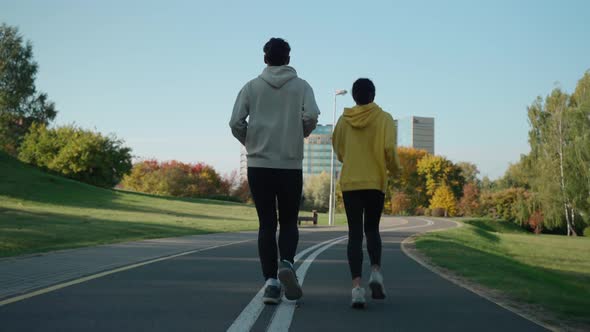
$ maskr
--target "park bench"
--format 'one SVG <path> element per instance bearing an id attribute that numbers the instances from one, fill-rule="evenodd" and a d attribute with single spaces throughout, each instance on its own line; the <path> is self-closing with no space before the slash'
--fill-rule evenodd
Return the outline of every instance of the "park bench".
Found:
<path id="1" fill-rule="evenodd" d="M 298 225 L 301 225 L 302 221 L 312 221 L 313 223 L 313 225 L 317 225 L 318 221 L 318 216 L 317 211 L 313 210 L 313 212 L 312 210 L 313 216 L 309 217 L 305 217 L 299 216 L 298 219 Z"/>

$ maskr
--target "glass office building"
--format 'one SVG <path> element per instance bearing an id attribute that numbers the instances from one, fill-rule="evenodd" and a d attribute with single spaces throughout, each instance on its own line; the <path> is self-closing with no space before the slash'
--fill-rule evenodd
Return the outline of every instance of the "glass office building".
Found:
<path id="1" fill-rule="evenodd" d="M 303 175 L 305 176 L 321 174 L 323 172 L 330 173 L 331 162 L 330 158 L 332 154 L 332 125 L 318 125 L 308 138 L 307 137 L 304 141 Z M 337 159 L 334 153 L 334 166 L 336 178 L 339 176 L 341 169 L 341 164 Z"/>
<path id="2" fill-rule="evenodd" d="M 318 125 L 315 130 L 311 133 L 309 137 L 304 139 L 304 147 L 303 172 L 304 177 L 311 175 L 316 175 L 325 172 L 329 175 L 330 169 L 330 158 L 332 151 L 331 139 L 332 135 L 332 125 Z M 242 145 L 240 156 L 240 180 L 243 181 L 247 180 L 247 154 L 245 149 Z M 338 177 L 341 170 L 341 164 L 334 155 L 335 176 Z"/>

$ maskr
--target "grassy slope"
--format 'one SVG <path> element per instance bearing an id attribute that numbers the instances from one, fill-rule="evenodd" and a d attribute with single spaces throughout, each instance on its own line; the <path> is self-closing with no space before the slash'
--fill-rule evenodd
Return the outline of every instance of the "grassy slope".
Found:
<path id="1" fill-rule="evenodd" d="M 482 219 L 464 221 L 467 227 L 442 232 L 430 233 L 419 237 L 416 244 L 418 249 L 429 257 L 436 264 L 453 271 L 468 279 L 493 289 L 501 291 L 512 299 L 541 307 L 554 313 L 559 318 L 590 325 L 590 238 L 571 238 L 553 235 L 535 235 L 524 232 L 516 226 L 509 223 Z"/>
<path id="2" fill-rule="evenodd" d="M 5 155 L 0 152 L 0 257 L 132 240 L 206 233 L 257 229 L 256 209 L 248 205 L 208 200 L 170 198 L 107 190 L 48 174 L 37 169 L 23 164 Z M 325 223 L 326 216 L 322 214 L 320 222 Z"/>
<path id="3" fill-rule="evenodd" d="M 102 189 L 48 174 L 19 162 L 0 153 L 0 256 L 5 256 L 137 239 L 251 229 L 256 227 L 256 215 L 253 208 L 239 204 L 202 200 L 189 201 Z"/>

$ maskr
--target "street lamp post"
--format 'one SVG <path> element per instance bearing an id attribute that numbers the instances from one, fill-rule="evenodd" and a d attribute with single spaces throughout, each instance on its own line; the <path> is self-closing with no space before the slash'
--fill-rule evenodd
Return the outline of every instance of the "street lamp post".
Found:
<path id="1" fill-rule="evenodd" d="M 334 150 L 332 147 L 331 152 L 331 157 L 330 180 L 330 184 L 329 207 L 329 225 L 332 226 L 334 225 L 334 219 L 335 201 L 336 203 L 335 194 L 334 157 Z M 336 90 L 334 94 L 334 109 L 333 113 L 332 134 L 335 128 L 336 122 L 337 96 L 344 95 L 348 92 L 345 90 Z"/>

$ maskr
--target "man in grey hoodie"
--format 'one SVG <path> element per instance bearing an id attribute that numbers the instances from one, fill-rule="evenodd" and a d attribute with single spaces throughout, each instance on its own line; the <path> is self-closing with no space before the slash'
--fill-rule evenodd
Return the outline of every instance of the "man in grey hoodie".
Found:
<path id="1" fill-rule="evenodd" d="M 319 112 L 312 89 L 308 83 L 297 76 L 295 69 L 289 66 L 290 58 L 290 45 L 281 38 L 273 38 L 264 45 L 264 61 L 267 65 L 261 75 L 247 83 L 238 94 L 229 125 L 233 134 L 246 148 L 248 167 L 248 181 L 259 219 L 258 251 L 266 284 L 263 300 L 265 304 L 278 304 L 281 298 L 282 284 L 287 299 L 296 300 L 302 296 L 302 291 L 297 279 L 293 265 L 299 237 L 297 223 L 302 190 L 303 140 L 315 129 Z M 276 234 L 278 222 L 280 225 L 278 245 L 280 256 L 280 270 L 278 259 Z"/>

